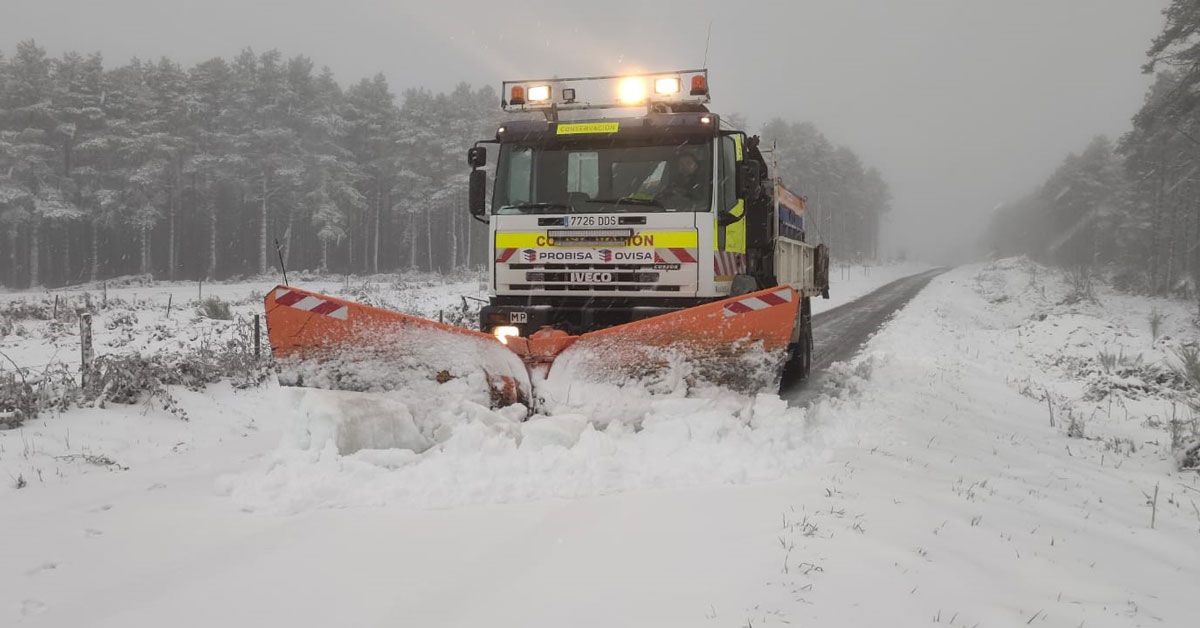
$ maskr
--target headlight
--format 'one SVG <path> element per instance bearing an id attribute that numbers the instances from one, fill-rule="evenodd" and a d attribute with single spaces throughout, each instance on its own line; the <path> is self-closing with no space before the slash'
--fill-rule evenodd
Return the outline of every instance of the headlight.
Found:
<path id="1" fill-rule="evenodd" d="M 655 80 L 655 93 L 661 95 L 670 95 L 679 93 L 680 89 L 680 80 L 677 78 L 659 78 Z"/>
<path id="2" fill-rule="evenodd" d="M 514 326 L 500 326 L 492 328 L 493 335 L 503 344 L 508 345 L 508 337 L 519 336 L 520 332 L 518 328 Z"/>
<path id="3" fill-rule="evenodd" d="M 628 77 L 621 80 L 618 86 L 618 98 L 621 103 L 627 105 L 635 105 L 643 103 L 646 99 L 647 93 L 645 81 L 639 77 Z"/>

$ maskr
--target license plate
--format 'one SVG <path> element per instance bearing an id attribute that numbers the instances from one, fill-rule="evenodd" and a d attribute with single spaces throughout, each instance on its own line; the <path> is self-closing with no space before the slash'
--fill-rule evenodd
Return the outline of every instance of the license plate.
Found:
<path id="1" fill-rule="evenodd" d="M 563 225 L 567 227 L 608 227 L 619 226 L 619 217 L 615 216 L 565 216 Z"/>

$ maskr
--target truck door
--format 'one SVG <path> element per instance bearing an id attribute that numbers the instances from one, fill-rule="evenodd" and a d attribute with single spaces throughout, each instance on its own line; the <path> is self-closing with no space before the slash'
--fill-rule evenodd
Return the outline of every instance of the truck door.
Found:
<path id="1" fill-rule="evenodd" d="M 719 170 L 717 200 L 717 211 L 714 216 L 716 235 L 714 242 L 714 253 L 715 281 L 720 282 L 731 281 L 734 275 L 746 273 L 746 223 L 744 219 L 745 203 L 737 194 L 736 177 L 738 164 L 743 158 L 744 134 L 732 134 L 720 136 L 719 152 Z M 720 215 L 726 212 L 742 219 L 730 224 L 722 225 L 719 219 Z"/>

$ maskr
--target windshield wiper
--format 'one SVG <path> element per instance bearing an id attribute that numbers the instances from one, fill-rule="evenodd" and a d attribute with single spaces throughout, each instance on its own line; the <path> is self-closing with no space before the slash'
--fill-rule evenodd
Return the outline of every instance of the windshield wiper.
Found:
<path id="1" fill-rule="evenodd" d="M 589 200 L 588 203 L 605 204 L 615 204 L 619 205 L 624 204 L 639 205 L 646 206 L 663 207 L 660 202 L 652 198 L 623 197 L 619 199 L 597 199 Z"/>
<path id="2" fill-rule="evenodd" d="M 571 206 L 559 203 L 537 202 L 528 202 L 512 205 L 506 205 L 500 208 L 503 210 L 513 209 L 520 210 L 532 210 L 553 211 L 557 210 L 570 211 L 574 209 Z"/>

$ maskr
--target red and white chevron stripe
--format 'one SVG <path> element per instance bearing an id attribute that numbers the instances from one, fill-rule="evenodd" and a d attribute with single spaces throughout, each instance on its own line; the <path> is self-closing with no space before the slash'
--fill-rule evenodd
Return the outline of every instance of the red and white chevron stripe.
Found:
<path id="1" fill-rule="evenodd" d="M 696 258 L 692 250 L 684 248 L 660 248 L 655 250 L 655 263 L 696 263 Z"/>
<path id="2" fill-rule="evenodd" d="M 278 304 L 346 321 L 348 317 L 348 307 L 332 301 L 328 301 L 299 291 L 280 288 L 275 292 L 275 301 Z"/>
<path id="3" fill-rule="evenodd" d="M 504 248 L 496 250 L 497 257 L 496 260 L 499 263 L 505 263 L 516 253 L 517 249 L 515 248 Z"/>
<path id="4" fill-rule="evenodd" d="M 792 291 L 788 289 L 784 289 L 773 292 L 741 299 L 726 304 L 723 308 L 724 317 L 730 317 L 749 312 L 761 310 L 778 305 L 789 303 L 792 299 Z"/>
<path id="5" fill-rule="evenodd" d="M 723 277 L 746 273 L 746 259 L 744 254 L 721 251 L 714 251 L 714 271 L 717 277 Z"/>

